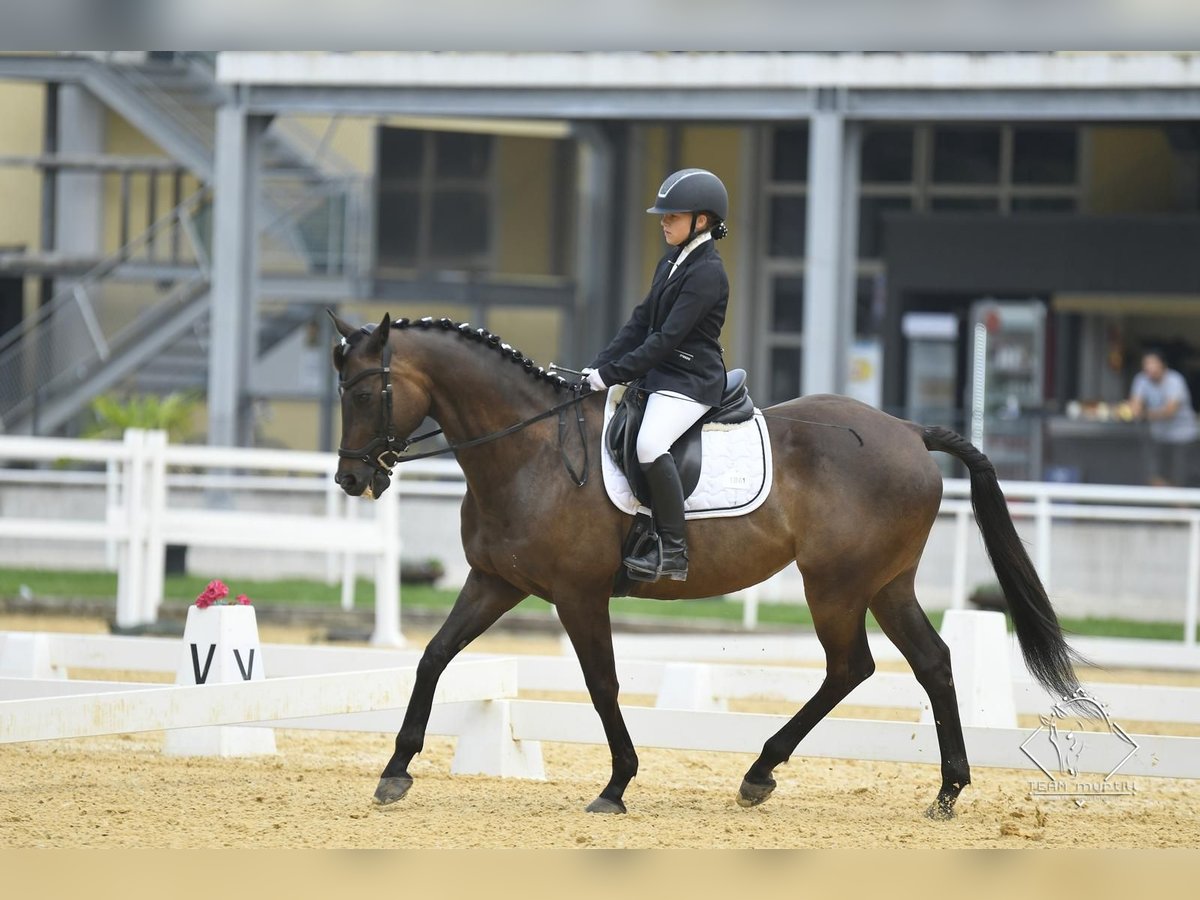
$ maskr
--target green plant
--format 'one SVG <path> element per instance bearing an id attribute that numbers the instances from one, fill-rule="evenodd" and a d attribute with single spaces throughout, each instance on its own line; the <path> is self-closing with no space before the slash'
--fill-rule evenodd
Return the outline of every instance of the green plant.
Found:
<path id="1" fill-rule="evenodd" d="M 119 439 L 127 428 L 138 428 L 167 431 L 170 442 L 181 443 L 191 435 L 194 414 L 199 404 L 199 399 L 196 395 L 175 392 L 164 396 L 149 394 L 134 395 L 124 399 L 112 394 L 98 396 L 89 404 L 93 420 L 81 433 L 84 438 Z"/>

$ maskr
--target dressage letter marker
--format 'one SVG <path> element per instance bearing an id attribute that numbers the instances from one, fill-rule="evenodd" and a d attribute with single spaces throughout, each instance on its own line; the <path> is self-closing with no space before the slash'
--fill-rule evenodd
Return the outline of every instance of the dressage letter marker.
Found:
<path id="1" fill-rule="evenodd" d="M 262 662 L 254 607 L 240 605 L 215 605 L 203 609 L 193 606 L 189 608 L 184 635 L 184 648 L 176 674 L 176 685 L 225 684 L 265 680 L 265 670 Z M 172 730 L 167 733 L 164 752 L 170 755 L 219 756 L 239 756 L 269 754 L 276 752 L 273 729 L 231 726 L 213 726 Z"/>

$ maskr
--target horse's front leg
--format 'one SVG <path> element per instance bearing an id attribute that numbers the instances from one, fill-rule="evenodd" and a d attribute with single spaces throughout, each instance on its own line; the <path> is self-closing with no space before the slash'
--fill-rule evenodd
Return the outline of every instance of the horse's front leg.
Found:
<path id="1" fill-rule="evenodd" d="M 618 704 L 618 689 L 607 594 L 600 592 L 587 595 L 554 596 L 559 618 L 576 651 L 593 705 L 601 719 L 612 756 L 612 775 L 608 784 L 587 808 L 587 812 L 606 813 L 626 813 L 623 795 L 628 784 L 638 772 L 638 758 Z"/>
<path id="2" fill-rule="evenodd" d="M 440 676 L 454 656 L 485 631 L 503 614 L 518 604 L 527 594 L 497 577 L 472 570 L 445 622 L 428 644 L 418 665 L 415 683 L 402 725 L 395 742 L 395 751 L 383 772 L 374 796 L 377 803 L 383 805 L 394 803 L 405 796 L 413 782 L 407 770 L 412 758 L 422 750 L 436 686 Z"/>

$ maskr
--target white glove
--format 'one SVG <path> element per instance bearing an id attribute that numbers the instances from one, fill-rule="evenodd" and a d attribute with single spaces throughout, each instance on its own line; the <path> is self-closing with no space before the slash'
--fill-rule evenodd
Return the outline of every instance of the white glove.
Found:
<path id="1" fill-rule="evenodd" d="M 600 376 L 598 370 L 587 370 L 587 383 L 593 391 L 605 391 L 607 387 Z"/>

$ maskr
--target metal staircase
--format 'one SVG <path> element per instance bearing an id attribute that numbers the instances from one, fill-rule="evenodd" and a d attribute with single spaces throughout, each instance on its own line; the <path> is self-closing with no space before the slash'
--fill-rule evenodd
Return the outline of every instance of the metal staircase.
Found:
<path id="1" fill-rule="evenodd" d="M 95 396 L 112 388 L 170 346 L 209 312 L 209 271 L 205 244 L 195 223 L 196 214 L 210 200 L 208 188 L 199 191 L 133 241 L 124 246 L 58 292 L 34 314 L 0 338 L 0 429 L 8 433 L 51 433 L 61 428 Z M 173 264 L 178 277 L 165 285 L 118 282 L 113 273 L 147 258 L 155 245 L 166 242 L 180 247 Z"/>
<path id="2" fill-rule="evenodd" d="M 0 432 L 51 433 L 63 428 L 98 394 L 122 384 L 149 393 L 206 386 L 211 190 L 205 186 L 111 255 L 98 261 L 71 260 L 71 266 L 51 255 L 28 254 L 24 261 L 5 255 L 4 268 L 72 280 L 18 327 L 0 337 Z M 368 280 L 368 180 L 329 150 L 327 139 L 277 119 L 263 137 L 259 254 L 263 295 L 290 298 L 358 295 Z M 0 57 L 0 77 L 80 83 L 207 186 L 213 177 L 216 108 L 227 99 L 228 89 L 215 81 L 211 56 L 177 52 L 122 59 L 120 54 Z M 259 353 L 290 330 L 311 321 L 312 305 L 293 302 L 263 317 Z M 122 174 L 121 204 L 128 204 L 127 174 Z M 121 207 L 122 237 L 130 210 Z"/>

